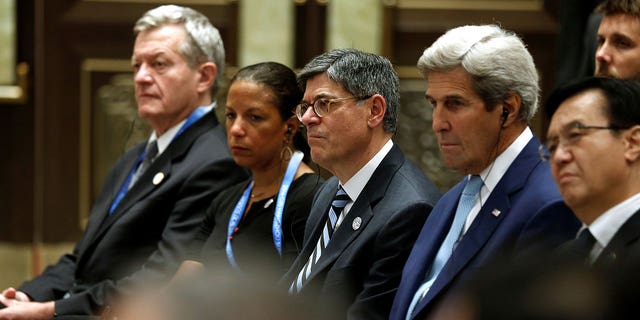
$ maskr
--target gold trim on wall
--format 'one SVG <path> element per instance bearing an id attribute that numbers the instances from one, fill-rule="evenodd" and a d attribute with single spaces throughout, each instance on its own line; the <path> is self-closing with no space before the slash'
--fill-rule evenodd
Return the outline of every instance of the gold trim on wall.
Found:
<path id="1" fill-rule="evenodd" d="M 156 4 L 165 4 L 188 5 L 224 5 L 237 2 L 239 0 L 154 0 L 153 3 Z M 148 0 L 82 0 L 85 2 L 96 2 L 119 3 L 141 3 L 148 4 L 151 2 Z"/>
<path id="2" fill-rule="evenodd" d="M 544 0 L 384 0 L 384 5 L 395 6 L 402 9 L 436 9 L 459 10 L 493 10 L 516 11 L 539 11 L 543 9 L 544 5 Z"/>
<path id="3" fill-rule="evenodd" d="M 0 104 L 24 104 L 27 102 L 28 92 L 28 85 L 29 65 L 25 62 L 21 62 L 16 67 L 16 80 L 16 85 L 0 85 Z"/>
<path id="4" fill-rule="evenodd" d="M 0 0 L 0 43 L 2 43 L 2 50 L 0 50 L 0 104 L 23 104 L 27 102 L 27 97 L 29 66 L 26 62 L 16 64 L 17 60 L 16 55 L 17 31 L 16 0 Z"/>

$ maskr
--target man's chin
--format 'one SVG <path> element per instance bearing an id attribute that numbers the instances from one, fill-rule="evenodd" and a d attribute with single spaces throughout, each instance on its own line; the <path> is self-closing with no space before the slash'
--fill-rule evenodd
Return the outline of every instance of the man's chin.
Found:
<path id="1" fill-rule="evenodd" d="M 615 76 L 607 72 L 596 72 L 595 75 L 595 77 L 608 78 L 616 78 Z"/>
<path id="2" fill-rule="evenodd" d="M 153 118 L 156 114 L 156 113 L 152 107 L 139 106 L 138 109 L 138 116 L 142 119 L 149 120 L 147 119 Z"/>

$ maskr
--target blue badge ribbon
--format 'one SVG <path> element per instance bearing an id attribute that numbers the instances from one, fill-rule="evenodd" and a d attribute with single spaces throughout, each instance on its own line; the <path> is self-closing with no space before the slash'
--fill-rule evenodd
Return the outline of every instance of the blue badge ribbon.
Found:
<path id="1" fill-rule="evenodd" d="M 137 159 L 134 165 L 126 179 L 120 189 L 115 199 L 109 209 L 109 214 L 113 213 L 117 206 L 129 189 L 130 182 L 138 168 L 142 162 L 146 153 L 146 148 L 143 148 L 143 150 Z M 202 106 L 194 110 L 173 138 L 171 142 L 183 132 L 190 126 L 205 115 L 208 110 L 206 106 Z"/>
<path id="2" fill-rule="evenodd" d="M 303 153 L 296 150 L 290 160 L 278 193 L 272 226 L 272 231 L 275 248 L 281 256 L 282 254 L 282 218 L 287 194 L 296 172 L 303 158 Z M 230 217 L 228 227 L 228 235 L 226 243 L 226 252 L 229 262 L 236 270 L 241 271 L 234 258 L 231 241 L 238 225 L 241 219 L 244 214 L 253 185 L 252 180 L 238 201 Z"/>

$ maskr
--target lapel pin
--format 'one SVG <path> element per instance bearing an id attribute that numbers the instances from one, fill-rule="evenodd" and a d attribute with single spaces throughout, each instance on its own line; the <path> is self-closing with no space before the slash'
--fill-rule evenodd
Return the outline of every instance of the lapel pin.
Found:
<path id="1" fill-rule="evenodd" d="M 152 183 L 155 185 L 159 185 L 163 180 L 165 176 L 162 172 L 158 172 L 153 178 Z"/>
<path id="2" fill-rule="evenodd" d="M 493 216 L 498 217 L 501 213 L 501 211 L 497 209 L 493 209 L 492 213 L 491 211 L 492 215 L 495 215 Z"/>
<path id="3" fill-rule="evenodd" d="M 357 217 L 353 220 L 352 225 L 353 230 L 358 230 L 360 228 L 362 221 L 363 220 L 359 217 Z"/>

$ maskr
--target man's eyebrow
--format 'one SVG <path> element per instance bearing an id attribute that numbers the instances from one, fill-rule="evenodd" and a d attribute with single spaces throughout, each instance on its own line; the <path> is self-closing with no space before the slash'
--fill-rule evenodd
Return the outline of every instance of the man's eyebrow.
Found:
<path id="1" fill-rule="evenodd" d="M 582 125 L 582 123 L 578 120 L 574 120 L 564 124 L 560 129 L 559 128 L 560 132 L 576 127 L 576 125 Z M 556 139 L 558 138 L 558 134 L 554 134 L 556 135 L 547 135 L 546 140 L 548 141 L 552 139 Z"/>
<path id="2" fill-rule="evenodd" d="M 632 38 L 627 35 L 622 33 L 617 32 L 611 35 L 612 39 L 616 41 L 627 41 L 633 43 L 637 43 Z"/>
<path id="3" fill-rule="evenodd" d="M 329 97 L 329 95 L 325 93 L 321 93 L 316 95 L 312 98 L 314 99 L 310 101 L 308 103 L 317 101 L 317 100 Z M 304 102 L 306 103 L 308 102 L 304 100 L 304 99 L 300 102 Z"/>
<path id="4" fill-rule="evenodd" d="M 557 140 L 558 139 L 558 135 L 557 134 L 553 134 L 551 135 L 547 135 L 545 140 L 546 142 L 553 141 Z"/>

